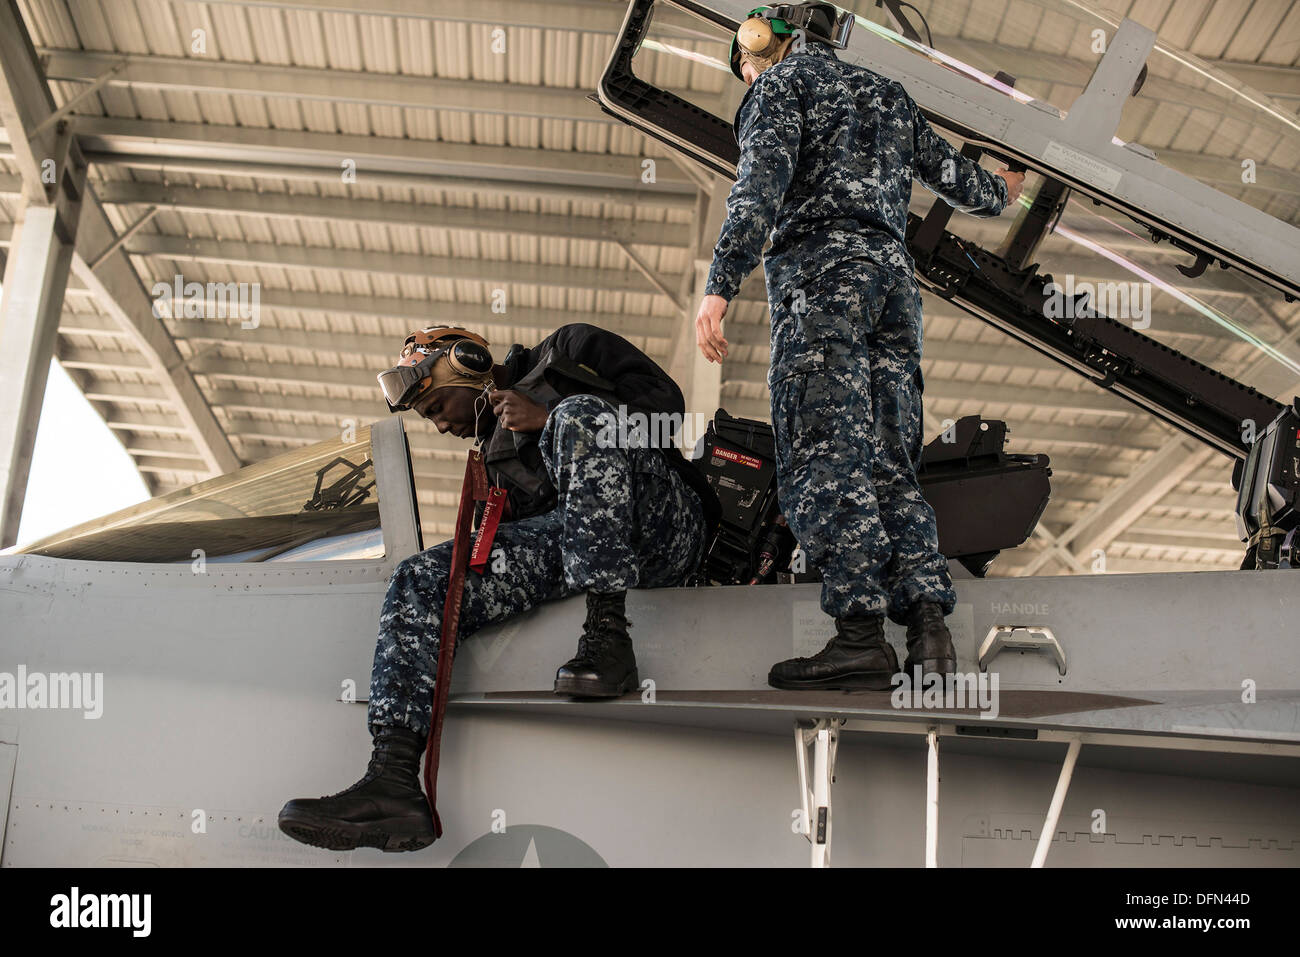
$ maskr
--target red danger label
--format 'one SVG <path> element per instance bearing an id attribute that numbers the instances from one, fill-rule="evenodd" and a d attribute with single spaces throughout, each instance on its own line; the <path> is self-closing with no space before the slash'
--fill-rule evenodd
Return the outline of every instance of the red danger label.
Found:
<path id="1" fill-rule="evenodd" d="M 756 469 L 761 468 L 762 464 L 760 459 L 750 456 L 722 447 L 716 447 L 712 454 L 720 458 Z"/>

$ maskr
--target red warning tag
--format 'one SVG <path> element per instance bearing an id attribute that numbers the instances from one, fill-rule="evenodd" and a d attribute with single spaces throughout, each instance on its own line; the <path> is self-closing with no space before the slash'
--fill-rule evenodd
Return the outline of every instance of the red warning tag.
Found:
<path id="1" fill-rule="evenodd" d="M 491 552 L 496 531 L 507 502 L 505 489 L 493 486 L 489 489 L 480 525 L 470 555 L 469 566 L 474 572 L 482 573 L 486 567 Z"/>
<path id="2" fill-rule="evenodd" d="M 760 459 L 750 456 L 719 446 L 712 449 L 712 455 L 716 456 L 735 463 L 742 464 L 755 469 L 761 468 L 762 464 Z"/>

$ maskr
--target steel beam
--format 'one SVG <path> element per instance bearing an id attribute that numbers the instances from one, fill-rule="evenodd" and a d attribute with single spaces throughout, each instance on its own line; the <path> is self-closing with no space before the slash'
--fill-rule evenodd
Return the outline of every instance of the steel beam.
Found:
<path id="1" fill-rule="evenodd" d="M 1122 398 L 1085 384 L 1081 389 L 1046 387 L 1036 385 L 975 380 L 940 379 L 936 377 L 926 379 L 925 400 L 957 404 L 956 412 L 950 408 L 943 413 L 960 415 L 982 412 L 994 418 L 999 417 L 997 406 L 1031 406 L 1035 408 L 1078 412 L 1115 418 L 1127 418 L 1137 412 L 1136 408 Z M 759 362 L 742 363 L 727 361 L 721 367 L 724 385 L 736 384 L 764 386 L 768 365 Z M 930 358 L 932 352 L 950 356 L 960 354 L 963 343 L 937 343 L 925 346 L 926 358 Z M 693 324 L 691 325 L 691 342 L 694 346 Z M 952 359 L 948 361 L 976 361 L 972 359 Z"/>
<path id="2" fill-rule="evenodd" d="M 0 124 L 3 128 L 29 202 L 44 206 L 54 202 L 71 142 L 64 124 L 45 124 L 55 112 L 54 102 L 46 86 L 16 0 L 0 0 Z"/>
<path id="3" fill-rule="evenodd" d="M 112 204 L 138 204 L 168 209 L 299 220 L 308 219 L 358 222 L 452 230 L 675 247 L 685 247 L 689 237 L 689 226 L 609 217 L 549 215 L 506 210 L 496 210 L 288 193 L 184 187 L 175 185 L 116 181 L 97 184 L 96 192 L 102 202 Z"/>
<path id="4" fill-rule="evenodd" d="M 432 188 L 458 194 L 515 197 L 530 200 L 542 199 L 685 210 L 692 209 L 694 200 L 690 194 L 675 192 L 647 192 L 639 187 L 639 181 L 620 187 L 532 182 L 519 179 L 443 174 L 426 171 L 401 172 L 379 169 L 365 169 L 359 182 L 364 186 L 406 188 Z M 152 152 L 112 152 L 87 149 L 84 155 L 93 165 L 152 170 L 170 176 L 180 173 L 203 175 L 225 175 L 259 179 L 287 180 L 336 184 L 340 182 L 340 166 L 319 165 L 319 155 L 314 162 L 283 162 L 259 161 L 210 155 L 171 156 Z"/>
<path id="5" fill-rule="evenodd" d="M 618 0 L 548 0 L 544 4 L 531 0 L 477 0 L 473 4 L 452 0 L 210 0 L 212 5 L 289 10 L 322 14 L 350 14 L 370 17 L 383 16 L 408 19 L 548 30 L 580 31 L 612 34 L 620 27 L 625 11 L 625 4 Z"/>
<path id="6" fill-rule="evenodd" d="M 1225 479 L 1222 491 L 1186 492 L 1171 491 L 1153 507 L 1162 510 L 1156 515 L 1163 515 L 1165 510 L 1184 510 L 1210 512 L 1230 518 L 1235 501 L 1235 494 Z M 1097 494 L 1096 489 L 1090 485 L 1078 483 L 1062 483 L 1059 489 L 1065 500 L 1059 503 L 1057 518 L 1067 521 L 1076 521 L 1084 517 L 1085 511 L 1096 506 L 1106 496 Z"/>
<path id="7" fill-rule="evenodd" d="M 1143 333 L 1189 353 L 1207 347 L 1216 351 L 1242 340 L 1226 328 L 1193 311 L 1179 312 L 1153 309 L 1150 314 L 1150 326 Z M 1062 370 L 1063 366 L 1010 337 L 999 334 L 1001 342 L 972 342 L 926 338 L 923 358 L 941 360 L 938 351 L 948 345 L 972 350 L 970 363 Z M 730 321 L 725 334 L 732 345 L 765 346 L 769 344 L 770 330 L 766 317 L 766 304 L 740 298 L 745 305 L 762 307 L 763 321 Z M 942 319 L 966 324 L 972 320 L 970 314 L 939 297 L 923 290 L 923 314 L 927 321 Z M 963 361 L 954 357 L 951 361 Z"/>
<path id="8" fill-rule="evenodd" d="M 68 369 L 99 370 L 148 374 L 152 369 L 149 358 L 137 351 L 111 348 L 90 348 L 67 345 L 61 343 L 58 349 L 59 360 L 64 367 Z"/>
<path id="9" fill-rule="evenodd" d="M 1158 529 L 1143 528 L 1135 525 L 1128 528 L 1111 543 L 1111 547 L 1126 548 L 1160 548 L 1223 554 L 1224 560 L 1231 561 L 1234 555 L 1239 564 L 1246 546 L 1230 531 L 1218 536 L 1207 534 L 1195 536 L 1178 533 L 1167 534 Z"/>
<path id="10" fill-rule="evenodd" d="M 629 190 L 641 186 L 641 156 L 521 147 L 486 145 L 417 139 L 126 118 L 77 116 L 74 128 L 87 153 L 146 153 L 175 160 L 192 157 L 330 169 L 340 184 L 347 160 L 354 164 L 357 185 L 365 185 L 370 172 L 463 176 L 494 180 Z M 662 194 L 692 194 L 696 186 L 674 166 L 661 163 L 655 184 L 639 187 L 647 202 Z"/>
<path id="11" fill-rule="evenodd" d="M 511 305 L 506 313 L 493 313 L 488 304 L 334 293 L 323 293 L 265 288 L 261 292 L 261 310 L 316 314 L 340 315 L 404 320 L 411 325 L 396 331 L 398 348 L 409 330 L 433 322 L 461 326 L 485 335 L 495 345 L 509 345 L 502 339 L 494 337 L 494 330 L 533 329 L 539 331 L 538 341 L 562 325 L 576 321 L 587 322 L 628 337 L 668 338 L 676 320 L 660 316 L 637 315 L 633 313 L 595 312 Z M 253 342 L 259 333 L 271 331 L 266 325 L 254 330 L 231 329 L 226 335 Z M 200 339 L 215 332 L 206 321 Z M 182 315 L 175 300 L 170 300 L 173 315 Z M 179 335 L 192 328 L 188 320 L 179 328 Z"/>
<path id="12" fill-rule="evenodd" d="M 128 335 L 112 318 L 91 312 L 74 313 L 65 310 L 59 322 L 59 334 L 70 336 L 89 336 L 97 339 L 124 338 Z"/>
<path id="13" fill-rule="evenodd" d="M 6 265 L 0 313 L 0 487 L 3 495 L 3 509 L 0 513 L 0 549 L 16 543 L 51 361 L 53 357 L 65 287 L 75 245 L 76 215 L 81 203 L 79 198 L 69 204 L 39 205 L 26 201 L 20 211 L 15 238 Z M 72 189 L 84 189 L 84 168 L 70 175 L 77 181 Z"/>
<path id="14" fill-rule="evenodd" d="M 131 255 L 162 257 L 166 259 L 316 270 L 333 273 L 342 271 L 475 281 L 502 287 L 518 284 L 546 287 L 659 295 L 634 270 L 563 266 L 474 258 L 434 257 L 418 254 L 189 238 L 167 235 L 138 236 L 126 244 L 125 249 Z"/>
<path id="15" fill-rule="evenodd" d="M 43 402 L 85 195 L 86 166 L 63 124 L 46 122 L 56 114 L 53 102 L 44 82 L 15 0 L 0 2 L 0 116 L 22 179 L 23 194 L 6 253 L 0 311 L 0 549 L 16 544 Z"/>
<path id="16" fill-rule="evenodd" d="M 142 432 L 169 435 L 188 436 L 188 427 L 173 415 L 164 415 L 124 409 L 119 406 L 100 410 L 105 423 L 110 430 L 138 433 Z"/>
<path id="17" fill-rule="evenodd" d="M 1166 429 L 1145 426 L 1138 430 L 1130 430 L 1125 428 L 1079 427 L 1053 423 L 1013 422 L 1009 431 L 1009 440 L 1026 453 L 1052 451 L 1042 446 L 1054 445 L 1110 449 L 1118 447 L 1129 449 L 1153 451 L 1160 446 L 1162 440 L 1168 433 Z M 724 389 L 721 404 L 731 414 L 768 421 L 771 407 L 766 399 L 741 397 Z"/>
<path id="18" fill-rule="evenodd" d="M 176 338 L 196 343 L 207 342 L 253 346 L 271 346 L 292 348 L 317 353 L 329 351 L 356 356 L 362 355 L 376 357 L 374 367 L 379 370 L 395 357 L 406 333 L 398 335 L 370 335 L 281 328 L 263 324 L 252 330 L 243 330 L 237 326 L 215 321 L 183 321 L 173 320 L 168 322 L 168 327 Z M 651 349 L 646 352 L 658 362 L 661 358 L 656 350 Z M 328 349 L 322 349 L 322 336 L 327 337 Z M 440 315 L 438 321 L 445 321 Z M 539 335 L 537 341 L 545 336 Z"/>
<path id="19" fill-rule="evenodd" d="M 62 238 L 69 246 L 70 269 L 99 304 L 128 334 L 148 367 L 160 381 L 174 408 L 191 429 L 190 436 L 211 473 L 231 471 L 241 463 L 209 411 L 151 305 L 125 253 L 117 243 L 118 237 L 91 189 L 66 188 L 84 180 L 84 163 L 79 145 L 72 142 L 67 122 L 45 123 L 56 111 L 15 1 L 7 0 L 0 7 L 0 72 L 6 79 L 5 90 L 22 92 L 23 104 L 0 109 L 15 157 L 25 172 L 33 159 L 37 175 L 42 174 L 41 145 L 26 143 L 24 131 L 45 126 L 43 136 L 55 138 L 54 168 L 63 179 L 45 193 L 47 199 L 73 196 L 81 208 L 69 221 L 77 226 Z M 48 322 L 49 352 L 53 352 L 62 295 L 68 284 L 66 267 L 58 285 L 59 302 Z M 11 475 L 5 475 L 6 517 L 14 508 Z M 0 544 L 9 544 L 16 531 L 1 517 Z M 30 181 L 24 183 L 29 199 L 41 195 Z M 64 156 L 68 169 L 77 171 L 75 180 L 64 171 Z M 18 421 L 5 414 L 3 428 Z M 0 91 L 0 102 L 9 95 Z"/>
<path id="20" fill-rule="evenodd" d="M 533 116 L 545 119 L 606 124 L 616 123 L 589 100 L 589 90 L 531 84 L 252 63 L 233 64 L 227 61 L 54 49 L 41 49 L 48 79 L 94 83 L 117 65 L 120 71 L 105 80 L 108 85 L 171 92 L 263 97 L 471 113 L 477 115 Z"/>
<path id="21" fill-rule="evenodd" d="M 203 458 L 192 442 L 172 439 L 162 439 L 126 433 L 118 436 L 127 452 L 132 455 L 146 455 L 173 458 L 186 461 L 186 469 L 199 468 L 203 463 Z"/>
<path id="22" fill-rule="evenodd" d="M 101 401 L 111 402 L 126 401 L 143 405 L 154 405 L 170 407 L 171 401 L 168 392 L 158 385 L 149 383 L 111 381 L 99 378 L 87 372 L 79 373 L 74 368 L 68 372 L 79 385 L 87 399 L 92 402 Z"/>
<path id="23" fill-rule="evenodd" d="M 587 101 L 587 91 L 497 82 L 241 63 L 236 71 L 226 63 L 190 59 L 42 48 L 48 78 L 94 83 L 120 63 L 123 71 L 106 79 L 109 84 L 151 89 L 292 98 L 511 115 L 530 115 L 575 121 L 612 122 Z M 976 63 L 1005 59 L 1020 80 L 1086 86 L 1095 64 L 1087 61 L 956 37 L 936 37 L 941 50 Z M 1159 160 L 1200 180 L 1220 187 L 1241 188 L 1240 166 L 1232 159 L 1176 150 L 1160 150 Z M 1215 65 L 1255 86 L 1267 95 L 1300 101 L 1292 71 L 1263 65 L 1210 61 Z M 1189 94 L 1188 88 L 1152 75 L 1143 86 L 1142 98 L 1154 104 L 1205 109 L 1205 100 Z M 1256 185 L 1275 193 L 1300 194 L 1300 173 L 1262 164 L 1256 167 Z M 721 107 L 707 94 L 695 93 L 697 104 L 720 116 Z"/>
<path id="24" fill-rule="evenodd" d="M 207 405 L 147 294 L 123 247 L 116 248 L 92 270 L 90 263 L 115 242 L 117 237 L 102 207 L 89 189 L 78 239 L 78 252 L 73 261 L 73 271 L 83 284 L 93 292 L 98 303 L 126 332 L 149 372 L 155 377 L 174 408 L 191 429 L 191 437 L 212 475 L 233 471 L 242 464 Z"/>

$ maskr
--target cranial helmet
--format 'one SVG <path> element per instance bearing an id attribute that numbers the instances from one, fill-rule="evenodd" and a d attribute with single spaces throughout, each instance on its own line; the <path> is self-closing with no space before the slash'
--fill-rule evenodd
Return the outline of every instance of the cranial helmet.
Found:
<path id="1" fill-rule="evenodd" d="M 465 387 L 480 390 L 491 382 L 493 359 L 486 339 L 460 327 L 431 327 L 411 333 L 406 339 L 397 364 L 377 377 L 391 412 L 404 411 L 428 391 L 445 386 Z"/>
<path id="2" fill-rule="evenodd" d="M 749 16 L 739 27 L 731 45 L 730 61 L 732 73 L 743 80 L 742 64 L 749 61 L 760 73 L 784 59 L 801 37 L 827 43 L 839 49 L 845 48 L 853 22 L 852 14 L 840 10 L 830 3 L 803 3 L 760 6 L 750 11 Z"/>

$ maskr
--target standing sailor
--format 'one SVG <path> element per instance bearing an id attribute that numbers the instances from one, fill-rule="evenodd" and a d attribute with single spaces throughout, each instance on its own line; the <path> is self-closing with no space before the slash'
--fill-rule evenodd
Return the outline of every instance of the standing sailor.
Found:
<path id="1" fill-rule="evenodd" d="M 824 2 L 757 7 L 732 42 L 732 70 L 750 86 L 735 117 L 740 161 L 696 322 L 697 342 L 707 360 L 721 362 L 728 350 L 720 327 L 729 303 L 760 257 L 764 241 L 772 233 L 764 268 L 772 324 L 769 384 L 777 461 L 779 497 L 788 522 L 810 561 L 823 574 L 822 609 L 837 622 L 836 635 L 818 655 L 778 662 L 769 673 L 769 684 L 786 689 L 888 689 L 898 668 L 895 652 L 884 638 L 884 617 L 907 626 L 907 673 L 951 674 L 957 661 L 945 620 L 956 601 L 946 561 L 938 550 L 934 512 L 922 496 L 915 472 L 922 450 L 921 300 L 905 238 L 912 179 L 917 178 L 949 204 L 972 215 L 995 216 L 1019 196 L 1024 174 L 985 171 L 936 134 L 901 84 L 838 59 L 833 48 L 845 48 L 853 17 Z"/>

